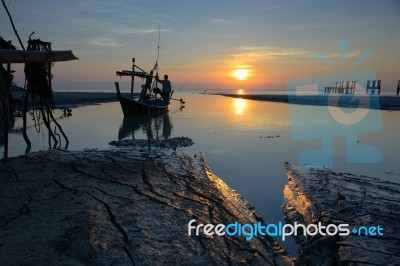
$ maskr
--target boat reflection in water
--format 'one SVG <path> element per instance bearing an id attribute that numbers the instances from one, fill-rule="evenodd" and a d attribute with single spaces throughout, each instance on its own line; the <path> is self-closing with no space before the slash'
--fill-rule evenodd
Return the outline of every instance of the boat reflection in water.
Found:
<path id="1" fill-rule="evenodd" d="M 143 135 L 147 137 L 148 140 L 153 140 L 168 139 L 171 135 L 173 127 L 168 113 L 157 115 L 149 115 L 125 116 L 121 125 L 119 129 L 118 136 L 118 140 L 120 140 L 131 137 L 133 139 L 141 138 Z"/>

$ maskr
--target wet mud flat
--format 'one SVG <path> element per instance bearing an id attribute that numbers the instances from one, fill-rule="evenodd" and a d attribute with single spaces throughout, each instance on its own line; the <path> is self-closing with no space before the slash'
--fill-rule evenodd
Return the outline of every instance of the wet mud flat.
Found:
<path id="1" fill-rule="evenodd" d="M 286 219 L 288 223 L 298 222 L 307 225 L 321 223 L 325 225 L 332 224 L 347 224 L 350 231 L 348 235 L 341 236 L 337 234 L 333 236 L 325 235 L 305 236 L 301 233 L 295 238 L 298 245 L 299 256 L 298 263 L 302 265 L 400 265 L 400 184 L 381 180 L 377 178 L 365 176 L 358 176 L 347 173 L 339 173 L 326 169 L 299 168 L 286 163 L 288 183 L 285 187 L 284 192 L 285 201 L 283 207 Z"/>
<path id="2" fill-rule="evenodd" d="M 209 170 L 202 155 L 192 155 L 169 149 L 149 149 L 135 147 L 104 150 L 63 151 L 59 150 L 39 152 L 13 158 L 0 166 L 0 265 L 157 265 L 293 265 L 293 260 L 278 243 L 268 237 L 255 236 L 250 242 L 242 236 L 231 237 L 225 236 L 188 235 L 188 222 L 194 219 L 199 223 L 224 224 L 235 222 L 253 224 L 263 220 L 251 205 Z"/>
<path id="3" fill-rule="evenodd" d="M 400 110 L 400 96 L 396 95 L 389 96 L 383 95 L 378 96 L 378 95 L 346 95 L 300 95 L 268 94 L 231 94 L 225 93 L 223 94 L 216 94 L 222 96 L 252 100 L 261 101 L 278 102 L 302 105 L 323 106 L 335 106 L 349 108 L 359 108 L 357 107 L 365 108 L 396 111 Z M 370 103 L 370 97 L 375 100 Z"/>

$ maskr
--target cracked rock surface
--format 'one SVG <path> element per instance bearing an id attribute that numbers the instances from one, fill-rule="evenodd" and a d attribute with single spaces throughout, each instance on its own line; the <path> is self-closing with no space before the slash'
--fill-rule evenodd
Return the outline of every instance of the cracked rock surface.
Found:
<path id="1" fill-rule="evenodd" d="M 367 227 L 380 225 L 383 229 L 383 236 L 377 235 L 369 235 L 354 233 L 350 231 L 350 235 L 344 236 L 324 236 L 318 235 L 304 237 L 301 233 L 297 238 L 299 254 L 299 264 L 306 265 L 400 265 L 400 184 L 365 176 L 360 176 L 344 173 L 337 173 L 327 169 L 318 169 L 295 167 L 286 163 L 288 183 L 285 187 L 284 192 L 285 201 L 283 208 L 286 220 L 290 223 L 298 222 L 307 225 L 320 222 L 324 225 L 331 224 L 349 224 L 349 230 L 363 226 Z"/>
<path id="2" fill-rule="evenodd" d="M 90 150 L 73 152 L 63 151 L 40 152 L 11 159 L 6 165 L 0 164 L 0 265 L 187 265 L 293 265 L 293 260 L 281 246 L 268 237 L 255 237 L 249 242 L 242 236 L 234 237 L 222 236 L 188 235 L 187 228 L 189 220 L 196 219 L 198 223 L 225 224 L 237 221 L 241 223 L 255 223 L 262 219 L 251 205 L 207 168 L 202 156 L 193 156 L 168 150 L 123 149 L 102 151 Z"/>
<path id="3" fill-rule="evenodd" d="M 110 145 L 118 147 L 124 146 L 125 147 L 138 147 L 142 148 L 147 147 L 151 144 L 151 147 L 155 147 L 163 149 L 176 149 L 180 147 L 185 147 L 192 146 L 194 143 L 192 139 L 187 137 L 174 137 L 168 139 L 160 140 L 154 139 L 150 140 L 140 139 L 124 139 L 116 141 L 112 141 L 108 144 Z"/>

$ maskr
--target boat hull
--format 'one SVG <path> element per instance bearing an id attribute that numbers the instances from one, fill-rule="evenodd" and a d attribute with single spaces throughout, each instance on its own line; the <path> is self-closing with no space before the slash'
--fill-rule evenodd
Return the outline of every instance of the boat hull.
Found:
<path id="1" fill-rule="evenodd" d="M 163 105 L 161 100 L 140 102 L 136 100 L 132 99 L 129 99 L 122 96 L 120 96 L 119 99 L 124 116 L 131 116 L 135 115 L 151 113 L 154 114 L 159 114 L 168 112 L 168 105 Z"/>

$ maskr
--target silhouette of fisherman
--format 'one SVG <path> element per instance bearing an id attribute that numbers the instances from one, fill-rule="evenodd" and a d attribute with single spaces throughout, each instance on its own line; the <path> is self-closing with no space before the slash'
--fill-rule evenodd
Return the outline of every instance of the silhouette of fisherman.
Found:
<path id="1" fill-rule="evenodd" d="M 168 75 L 164 75 L 164 80 L 160 80 L 157 72 L 156 76 L 156 80 L 162 84 L 162 90 L 161 94 L 163 99 L 163 103 L 166 105 L 170 104 L 169 103 L 171 90 L 171 83 L 168 79 Z"/>
<path id="2" fill-rule="evenodd" d="M 151 92 L 151 87 L 153 76 L 153 70 L 151 70 L 149 74 L 146 76 L 146 80 L 145 84 L 141 86 L 142 88 L 140 95 L 140 100 L 148 99 Z"/>

